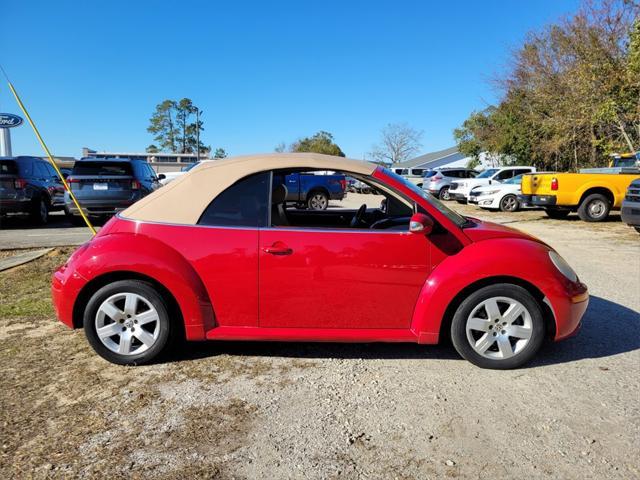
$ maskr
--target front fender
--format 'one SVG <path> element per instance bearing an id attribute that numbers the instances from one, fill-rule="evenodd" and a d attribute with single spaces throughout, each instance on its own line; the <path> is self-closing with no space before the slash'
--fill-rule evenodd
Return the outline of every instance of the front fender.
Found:
<path id="1" fill-rule="evenodd" d="M 432 271 L 421 290 L 412 320 L 412 330 L 418 335 L 420 343 L 438 343 L 441 325 L 448 307 L 459 293 L 474 283 L 492 278 L 509 277 L 517 279 L 532 285 L 546 297 L 551 305 L 556 323 L 556 338 L 561 338 L 571 326 L 564 326 L 565 319 L 571 317 L 571 296 L 580 293 L 580 288 L 584 288 L 583 284 L 571 282 L 558 271 L 548 257 L 549 247 L 536 241 L 519 238 L 499 238 L 489 240 L 479 241 L 464 248 L 457 254 L 447 257 Z"/>
<path id="2" fill-rule="evenodd" d="M 77 273 L 89 282 L 103 275 L 118 272 L 132 272 L 152 278 L 166 288 L 175 298 L 181 311 L 184 322 L 187 340 L 204 340 L 206 331 L 214 326 L 214 317 L 212 305 L 202 280 L 193 268 L 182 255 L 165 243 L 145 235 L 125 233 L 114 233 L 96 237 L 78 259 L 74 262 L 77 266 Z"/>

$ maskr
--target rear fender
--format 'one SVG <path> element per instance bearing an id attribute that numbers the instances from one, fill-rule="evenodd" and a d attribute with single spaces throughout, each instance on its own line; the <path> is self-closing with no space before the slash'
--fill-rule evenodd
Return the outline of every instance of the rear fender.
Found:
<path id="1" fill-rule="evenodd" d="M 532 285 L 550 302 L 556 320 L 563 315 L 569 288 L 566 279 L 555 269 L 548 256 L 549 248 L 542 244 L 531 240 L 512 238 L 500 238 L 491 240 L 480 241 L 463 248 L 460 252 L 445 259 L 434 269 L 423 286 L 414 311 L 411 329 L 418 335 L 420 343 L 438 343 L 441 326 L 448 308 L 456 298 L 460 292 L 476 282 L 486 284 L 488 280 L 495 278 L 496 282 L 505 281 L 503 277 L 509 277 L 524 284 Z"/>
<path id="2" fill-rule="evenodd" d="M 132 272 L 149 277 L 161 284 L 173 295 L 179 306 L 184 322 L 187 340 L 204 340 L 206 331 L 213 328 L 215 322 L 212 305 L 204 285 L 197 273 L 182 255 L 168 245 L 155 239 L 139 234 L 116 233 L 96 237 L 76 261 L 78 274 L 88 281 L 92 281 L 100 276 L 117 272 Z"/>

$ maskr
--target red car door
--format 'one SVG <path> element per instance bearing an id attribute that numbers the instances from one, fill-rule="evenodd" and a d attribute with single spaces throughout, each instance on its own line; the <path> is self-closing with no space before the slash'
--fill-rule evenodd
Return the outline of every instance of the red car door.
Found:
<path id="1" fill-rule="evenodd" d="M 430 242 L 427 236 L 405 232 L 386 232 L 358 229 L 331 230 L 280 228 L 260 229 L 259 248 L 259 327 L 332 328 L 359 328 L 400 329 L 409 327 L 419 293 L 429 273 Z"/>

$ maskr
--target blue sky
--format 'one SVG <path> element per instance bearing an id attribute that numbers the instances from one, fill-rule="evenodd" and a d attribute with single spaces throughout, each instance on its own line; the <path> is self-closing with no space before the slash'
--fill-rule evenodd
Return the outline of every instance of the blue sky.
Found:
<path id="1" fill-rule="evenodd" d="M 83 146 L 101 150 L 140 151 L 154 141 L 145 129 L 156 104 L 166 98 L 189 97 L 204 110 L 204 143 L 238 154 L 272 151 L 279 142 L 289 142 L 320 130 L 329 130 L 349 157 L 362 158 L 377 140 L 380 129 L 390 122 L 405 122 L 422 131 L 424 152 L 453 146 L 452 131 L 473 111 L 493 102 L 498 94 L 490 81 L 505 68 L 510 52 L 520 44 L 527 31 L 540 28 L 577 9 L 578 0 L 492 1 L 311 1 L 214 2 L 183 0 L 179 2 L 125 1 L 28 1 L 8 0 L 0 8 L 0 60 L 54 154 L 79 157 Z M 42 154 L 30 129 L 26 125 L 12 130 L 13 154 Z M 20 113 L 4 81 L 0 82 L 0 111 Z"/>

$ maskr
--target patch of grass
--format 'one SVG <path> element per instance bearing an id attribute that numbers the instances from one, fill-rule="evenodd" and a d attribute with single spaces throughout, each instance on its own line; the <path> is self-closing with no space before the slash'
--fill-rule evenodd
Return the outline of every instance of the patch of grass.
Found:
<path id="1" fill-rule="evenodd" d="M 54 312 L 50 295 L 50 281 L 53 271 L 66 260 L 73 250 L 73 247 L 57 248 L 44 256 L 34 261 L 5 271 L 0 273 L 0 318 L 41 318 L 53 316 Z"/>

